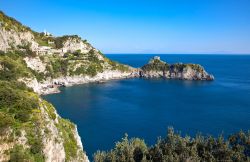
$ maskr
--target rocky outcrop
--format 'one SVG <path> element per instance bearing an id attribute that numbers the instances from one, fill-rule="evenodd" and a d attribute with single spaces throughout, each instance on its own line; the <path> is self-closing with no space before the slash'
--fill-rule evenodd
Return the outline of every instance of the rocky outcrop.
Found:
<path id="1" fill-rule="evenodd" d="M 38 43 L 35 40 L 34 34 L 33 33 L 28 27 L 24 26 L 19 22 L 12 18 L 7 16 L 2 12 L 0 10 L 0 51 L 4 51 L 5 52 L 11 49 L 23 48 L 25 46 L 30 46 L 28 47 L 32 50 L 34 50 L 38 47 Z"/>
<path id="2" fill-rule="evenodd" d="M 33 34 L 29 31 L 22 32 L 18 32 L 14 30 L 10 30 L 8 31 L 1 27 L 0 28 L 0 50 L 5 52 L 9 50 L 10 49 L 14 48 L 15 49 L 24 46 L 30 46 L 30 49 L 34 50 L 38 48 L 38 43 L 35 42 Z"/>
<path id="3" fill-rule="evenodd" d="M 31 69 L 36 71 L 40 73 L 43 72 L 47 71 L 46 70 L 46 64 L 42 62 L 40 58 L 38 57 L 25 57 L 24 59 L 25 63 L 26 61 L 27 67 L 31 68 Z"/>
<path id="4" fill-rule="evenodd" d="M 84 53 L 88 53 L 92 48 L 92 46 L 88 44 L 83 42 L 81 39 L 82 38 L 76 37 L 68 37 L 63 43 L 63 48 L 62 46 L 63 51 L 68 52 L 66 51 L 74 52 L 78 50 L 80 51 L 78 52 Z"/>
<path id="5" fill-rule="evenodd" d="M 171 64 L 167 64 L 167 63 L 160 60 L 160 57 L 157 57 L 157 56 L 150 60 L 148 64 L 144 65 L 141 69 L 139 73 L 140 77 L 149 78 L 162 78 L 171 79 L 190 80 L 207 80 L 209 81 L 214 80 L 214 76 L 210 74 L 208 74 L 202 66 L 197 64 L 185 64 L 181 63 Z"/>
<path id="6" fill-rule="evenodd" d="M 65 161 L 80 162 L 88 162 L 88 158 L 84 152 L 83 151 L 83 147 L 79 136 L 77 131 L 77 127 L 73 124 L 61 118 L 57 113 L 53 106 L 45 101 L 41 101 L 41 114 L 43 117 L 44 123 L 47 123 L 46 128 L 45 126 L 43 132 L 42 130 L 42 135 L 43 139 L 42 139 L 44 146 L 43 150 L 45 157 L 45 161 L 50 162 L 61 162 Z M 65 144 L 68 139 L 66 138 L 68 138 L 65 134 L 65 131 L 70 131 L 73 136 L 73 140 L 75 141 L 77 146 L 76 155 L 75 157 L 67 157 L 67 153 L 65 148 Z M 64 129 L 63 127 L 68 127 L 69 124 L 71 126 L 65 130 Z"/>
<path id="7" fill-rule="evenodd" d="M 21 146 L 24 151 L 28 153 L 30 148 L 35 146 L 33 145 L 34 139 L 41 142 L 43 157 L 43 161 L 48 162 L 62 162 L 66 161 L 77 162 L 89 162 L 88 158 L 83 150 L 83 147 L 79 136 L 77 130 L 76 126 L 67 120 L 61 118 L 57 113 L 53 106 L 47 102 L 39 98 L 39 109 L 34 109 L 32 115 L 36 119 L 35 124 L 27 125 L 20 125 L 14 130 L 10 128 L 0 133 L 0 161 L 10 161 L 10 152 L 13 152 L 13 149 L 17 148 L 17 146 Z M 69 143 L 74 143 L 76 146 L 69 151 Z M 21 135 L 16 135 L 18 131 Z M 36 131 L 35 135 L 33 131 Z"/>

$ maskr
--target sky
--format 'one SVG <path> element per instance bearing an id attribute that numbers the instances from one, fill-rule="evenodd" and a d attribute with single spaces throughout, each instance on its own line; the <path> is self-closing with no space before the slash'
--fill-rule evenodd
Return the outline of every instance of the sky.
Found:
<path id="1" fill-rule="evenodd" d="M 182 54 L 186 53 L 201 54 L 250 54 L 250 0 L 0 0 L 0 9 L 8 15 L 15 18 L 19 21 L 37 31 L 41 32 L 45 29 L 49 32 L 56 36 L 76 34 L 87 40 L 95 47 L 105 53 L 163 53 L 170 54 L 178 53 Z"/>

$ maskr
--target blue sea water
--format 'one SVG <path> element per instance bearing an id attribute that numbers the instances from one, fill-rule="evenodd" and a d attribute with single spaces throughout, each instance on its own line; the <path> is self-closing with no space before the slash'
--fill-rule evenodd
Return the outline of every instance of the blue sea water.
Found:
<path id="1" fill-rule="evenodd" d="M 211 82 L 203 81 L 186 81 L 157 79 L 153 80 L 141 79 L 130 79 L 110 81 L 103 84 L 87 84 L 64 88 L 61 88 L 62 93 L 44 96 L 44 98 L 52 103 L 62 117 L 67 118 L 76 123 L 85 149 L 90 159 L 96 150 L 106 150 L 110 149 L 114 146 L 114 142 L 121 139 L 126 132 L 131 137 L 137 137 L 144 138 L 146 143 L 150 145 L 156 142 L 157 137 L 166 135 L 167 128 L 171 126 L 185 135 L 187 134 L 193 136 L 198 132 L 207 135 L 217 136 L 222 133 L 226 136 L 237 131 L 250 129 L 250 55 L 160 55 L 161 59 L 170 63 L 180 62 L 187 63 L 198 63 L 205 67 L 207 71 L 215 76 L 215 80 Z M 145 64 L 153 55 L 108 55 L 109 58 L 135 67 L 139 67 Z"/>

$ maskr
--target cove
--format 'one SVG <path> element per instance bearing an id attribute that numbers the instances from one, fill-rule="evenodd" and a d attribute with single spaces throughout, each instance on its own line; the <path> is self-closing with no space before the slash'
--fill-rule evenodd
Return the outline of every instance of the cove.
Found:
<path id="1" fill-rule="evenodd" d="M 93 83 L 75 86 L 71 87 L 61 88 L 61 93 L 48 95 L 43 97 L 53 104 L 61 116 L 69 119 L 77 124 L 84 148 L 91 160 L 93 154 L 97 149 L 104 150 L 110 149 L 114 146 L 114 142 L 121 139 L 126 132 L 131 137 L 137 137 L 144 138 L 147 144 L 152 144 L 156 142 L 158 136 L 164 137 L 169 126 L 173 126 L 176 130 L 180 131 L 183 135 L 188 134 L 192 136 L 199 132 L 216 136 L 222 133 L 226 135 L 242 130 L 250 129 L 250 71 L 245 69 L 250 69 L 250 56 L 237 55 L 161 55 L 161 59 L 170 63 L 178 62 L 189 63 L 197 63 L 203 65 L 207 71 L 215 76 L 215 81 L 211 82 L 197 81 L 186 81 L 157 79 L 153 80 L 141 79 L 130 79 L 109 81 L 102 84 Z M 145 64 L 153 55 L 127 55 L 108 55 L 109 58 L 135 67 L 139 67 Z"/>

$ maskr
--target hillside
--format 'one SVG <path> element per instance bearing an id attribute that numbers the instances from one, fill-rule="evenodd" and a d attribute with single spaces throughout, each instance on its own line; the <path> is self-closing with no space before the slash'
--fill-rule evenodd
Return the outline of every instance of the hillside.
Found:
<path id="1" fill-rule="evenodd" d="M 82 40 L 78 35 L 67 35 L 59 37 L 54 36 L 47 32 L 38 33 L 31 30 L 30 28 L 23 25 L 14 19 L 7 16 L 2 12 L 0 12 L 0 20 L 1 24 L 0 33 L 0 50 L 2 54 L 1 56 L 9 57 L 11 55 L 16 55 L 18 62 L 18 66 L 26 67 L 27 65 L 26 72 L 30 74 L 28 76 L 20 75 L 17 79 L 25 83 L 36 92 L 40 94 L 45 94 L 59 91 L 55 87 L 59 84 L 67 85 L 76 84 L 104 79 L 112 79 L 130 77 L 130 76 L 134 69 L 130 67 L 110 60 L 106 57 L 98 50 L 91 46 L 86 40 Z"/>

